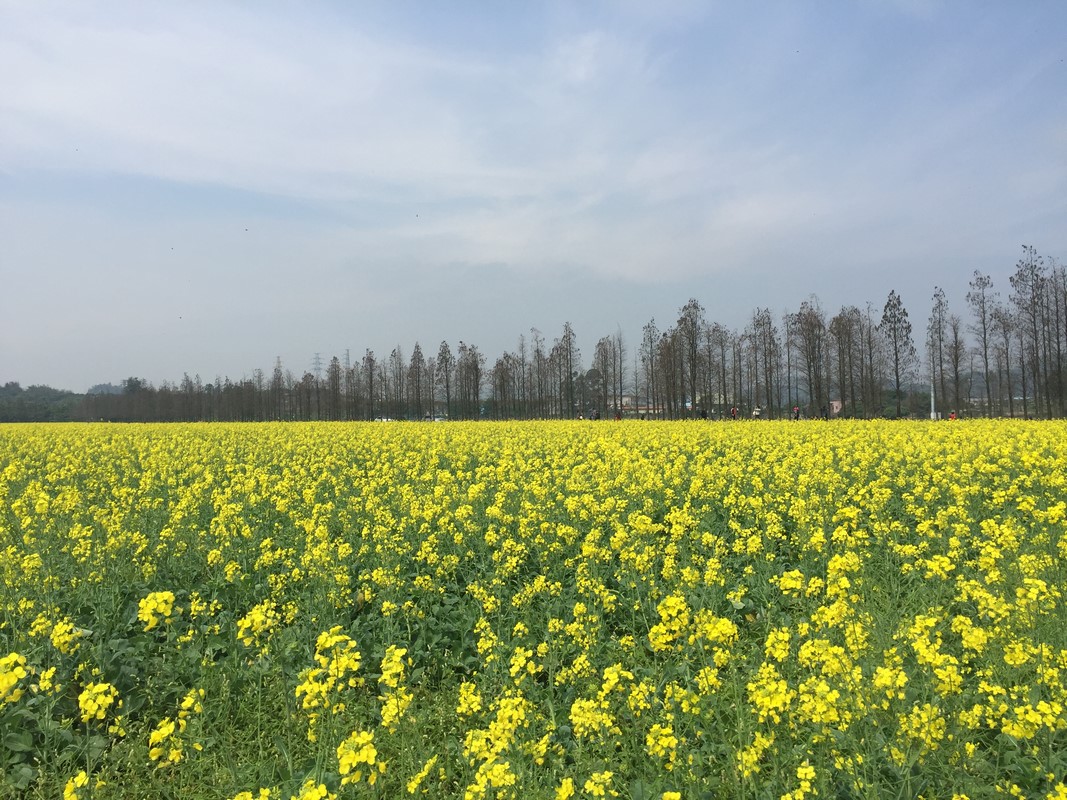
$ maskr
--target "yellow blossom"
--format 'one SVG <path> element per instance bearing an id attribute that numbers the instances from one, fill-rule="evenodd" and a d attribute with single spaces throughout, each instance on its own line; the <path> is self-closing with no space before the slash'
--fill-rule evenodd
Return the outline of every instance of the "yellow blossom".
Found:
<path id="1" fill-rule="evenodd" d="M 374 785 L 380 775 L 386 772 L 386 763 L 378 758 L 377 750 L 373 742 L 374 734 L 368 731 L 355 731 L 337 748 L 338 768 L 341 778 L 342 785 L 360 782 L 365 777 L 369 785 Z"/>
<path id="2" fill-rule="evenodd" d="M 73 777 L 68 780 L 64 787 L 63 800 L 80 800 L 81 796 L 78 790 L 88 786 L 88 776 L 85 770 L 81 770 Z"/>

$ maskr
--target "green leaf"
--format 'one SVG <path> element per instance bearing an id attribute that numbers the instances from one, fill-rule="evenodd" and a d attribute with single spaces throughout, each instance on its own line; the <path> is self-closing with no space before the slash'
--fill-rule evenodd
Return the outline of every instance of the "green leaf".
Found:
<path id="1" fill-rule="evenodd" d="M 33 747 L 33 743 L 32 736 L 28 733 L 23 732 L 9 731 L 3 736 L 3 745 L 8 751 L 19 753 L 32 751 Z"/>
<path id="2" fill-rule="evenodd" d="M 20 791 L 26 790 L 36 778 L 36 771 L 28 764 L 19 764 L 12 769 L 8 775 L 7 779 L 10 785 Z"/>

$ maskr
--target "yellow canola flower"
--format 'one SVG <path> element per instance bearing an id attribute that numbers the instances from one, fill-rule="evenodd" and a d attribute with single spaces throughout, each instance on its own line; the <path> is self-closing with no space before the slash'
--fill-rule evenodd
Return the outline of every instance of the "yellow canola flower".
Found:
<path id="1" fill-rule="evenodd" d="M 773 733 L 770 737 L 758 731 L 754 734 L 751 744 L 737 752 L 737 765 L 743 778 L 748 778 L 760 771 L 762 758 L 774 741 Z"/>
<path id="2" fill-rule="evenodd" d="M 590 738 L 606 732 L 612 732 L 615 728 L 615 719 L 609 710 L 607 701 L 602 699 L 580 698 L 573 702 L 570 710 L 569 717 L 575 736 L 580 739 Z"/>
<path id="3" fill-rule="evenodd" d="M 247 647 L 265 650 L 267 642 L 281 624 L 281 618 L 272 600 L 264 600 L 255 606 L 243 617 L 237 622 L 237 637 L 240 642 Z"/>
<path id="4" fill-rule="evenodd" d="M 78 649 L 84 632 L 66 618 L 57 622 L 53 627 L 50 635 L 50 639 L 53 645 L 57 650 L 65 655 L 73 655 Z"/>
<path id="5" fill-rule="evenodd" d="M 767 636 L 764 649 L 765 655 L 769 658 L 780 663 L 784 661 L 790 655 L 791 633 L 788 627 L 783 628 L 776 628 L 770 631 Z"/>
<path id="6" fill-rule="evenodd" d="M 80 800 L 81 796 L 78 791 L 88 785 L 88 776 L 85 770 L 81 770 L 74 776 L 67 781 L 64 787 L 63 800 Z"/>
<path id="7" fill-rule="evenodd" d="M 498 761 L 502 755 L 508 751 L 517 740 L 519 731 L 528 727 L 533 704 L 516 690 L 510 689 L 492 705 L 490 710 L 494 711 L 493 717 L 486 728 L 471 730 L 465 734 L 463 753 L 472 765 L 482 761 L 482 766 Z"/>
<path id="8" fill-rule="evenodd" d="M 464 800 L 475 800 L 479 798 L 492 796 L 501 797 L 501 791 L 516 785 L 517 777 L 511 767 L 510 762 L 498 759 L 494 757 L 482 762 L 476 770 L 473 781 L 466 788 L 464 794 Z M 491 790 L 495 790 L 493 795 L 489 795 Z"/>
<path id="9" fill-rule="evenodd" d="M 947 730 L 947 724 L 940 708 L 928 703 L 915 704 L 909 712 L 898 717 L 898 739 L 901 746 L 890 746 L 890 752 L 895 761 L 901 765 L 907 761 L 904 748 L 915 749 L 921 763 L 927 754 L 939 748 Z"/>
<path id="10" fill-rule="evenodd" d="M 684 596 L 680 593 L 675 593 L 666 598 L 658 604 L 657 609 L 660 621 L 649 630 L 648 639 L 652 650 L 658 652 L 676 649 L 678 640 L 683 636 L 689 624 L 690 618 L 690 610 Z"/>
<path id="11" fill-rule="evenodd" d="M 593 773 L 583 784 L 583 788 L 586 794 L 592 797 L 615 797 L 620 796 L 618 792 L 614 790 L 613 785 L 614 771 L 602 771 Z"/>
<path id="12" fill-rule="evenodd" d="M 61 686 L 55 682 L 56 667 L 51 667 L 42 671 L 37 676 L 37 683 L 30 686 L 34 692 L 41 693 L 59 693 Z M 2 697 L 2 691 L 0 691 L 0 697 Z"/>
<path id="13" fill-rule="evenodd" d="M 386 772 L 386 763 L 378 759 L 378 753 L 374 743 L 374 734 L 370 731 L 353 731 L 337 749 L 338 767 L 343 785 L 361 782 L 365 775 L 368 785 L 374 785 L 380 775 Z"/>
<path id="14" fill-rule="evenodd" d="M 589 770 L 614 769 L 620 792 L 636 765 L 611 759 L 665 760 L 670 735 L 679 739 L 671 787 L 688 797 L 711 721 L 733 711 L 739 730 L 705 767 L 726 778 L 725 793 L 746 794 L 754 774 L 777 795 L 806 793 L 794 759 L 808 754 L 821 780 L 823 760 L 847 793 L 875 797 L 900 759 L 929 764 L 930 796 L 952 796 L 953 777 L 998 760 L 989 737 L 1012 737 L 1033 763 L 1053 763 L 1067 712 L 1067 653 L 1058 624 L 1067 551 L 1067 423 L 974 420 L 955 425 L 841 419 L 829 425 L 479 423 L 385 428 L 355 425 L 6 427 L 0 437 L 0 534 L 8 648 L 27 655 L 0 657 L 0 714 L 26 703 L 102 727 L 119 721 L 120 699 L 98 691 L 87 646 L 92 635 L 74 628 L 87 591 L 117 581 L 174 586 L 173 564 L 190 565 L 210 583 L 186 587 L 192 647 L 160 651 L 169 667 L 196 657 L 201 631 L 273 658 L 299 653 L 289 632 L 327 630 L 321 647 L 270 690 L 297 691 L 298 721 L 326 736 L 325 718 L 381 711 L 379 737 L 394 724 L 410 735 L 453 710 L 473 792 L 545 794 L 564 787 L 550 755 L 573 745 L 583 751 L 569 791 L 581 796 Z M 460 673 L 451 672 L 437 695 L 411 683 L 407 654 L 384 660 L 375 692 L 360 691 L 361 664 L 336 622 L 385 636 L 414 635 L 446 600 L 476 627 Z M 152 744 L 164 764 L 180 739 L 189 755 L 194 714 L 210 700 L 186 697 Z M 136 627 L 156 632 L 183 614 L 161 591 L 138 605 Z M 877 727 L 888 745 L 861 758 L 848 743 Z M 1027 796 L 1054 792 L 1059 773 L 1025 784 Z M 191 676 L 175 668 L 164 691 L 181 698 Z M 412 754 L 401 787 L 431 753 Z M 449 791 L 431 779 L 437 762 L 416 790 Z M 552 720 L 567 719 L 575 739 L 560 735 Z M 639 741 L 626 743 L 614 730 L 635 731 Z M 1012 780 L 998 774 L 995 789 L 1008 792 Z M 269 655 L 265 649 L 284 639 L 287 650 Z M 71 711 L 59 681 L 80 704 Z"/>
<path id="15" fill-rule="evenodd" d="M 407 653 L 407 649 L 390 645 L 387 649 L 381 664 L 381 675 L 379 679 L 380 685 L 393 689 L 397 688 L 404 679 L 405 665 L 404 658 Z"/>
<path id="16" fill-rule="evenodd" d="M 295 689 L 295 696 L 301 701 L 301 708 L 308 713 L 308 739 L 316 742 L 320 716 L 325 711 L 343 708 L 344 691 L 364 685 L 363 679 L 356 675 L 362 664 L 362 658 L 355 641 L 341 631 L 341 626 L 336 626 L 320 634 L 316 642 L 314 659 L 317 666 L 306 669 L 300 674 L 301 682 Z"/>
<path id="17" fill-rule="evenodd" d="M 82 722 L 87 723 L 96 720 L 104 720 L 111 707 L 116 704 L 118 693 L 117 689 L 109 683 L 102 683 L 90 682 L 79 695 L 78 702 Z"/>
<path id="18" fill-rule="evenodd" d="M 456 713 L 462 716 L 469 716 L 477 713 L 482 710 L 483 704 L 482 699 L 475 684 L 465 681 L 460 684 L 459 690 L 458 703 L 456 707 Z"/>
<path id="19" fill-rule="evenodd" d="M 437 762 L 438 756 L 434 755 L 424 763 L 422 767 L 406 784 L 406 791 L 410 794 L 425 793 L 429 790 L 421 785 Z"/>
<path id="20" fill-rule="evenodd" d="M 615 663 L 605 668 L 603 674 L 602 685 L 598 695 L 602 700 L 617 689 L 621 690 L 624 682 L 633 681 L 634 675 L 631 671 L 624 669 L 621 663 Z"/>
<path id="21" fill-rule="evenodd" d="M 203 707 L 202 702 L 205 697 L 205 693 L 204 689 L 190 689 L 183 698 L 180 704 L 179 718 L 183 719 L 187 719 L 191 713 L 199 714 L 203 712 Z"/>
<path id="22" fill-rule="evenodd" d="M 162 622 L 164 624 L 171 624 L 174 612 L 175 594 L 169 590 L 151 593 L 139 601 L 138 612 L 138 619 L 144 623 L 144 631 L 150 631 Z"/>
<path id="23" fill-rule="evenodd" d="M 679 741 L 671 725 L 663 725 L 658 723 L 653 725 L 646 737 L 646 750 L 650 756 L 664 760 L 664 766 L 669 771 L 674 769 Z"/>
<path id="24" fill-rule="evenodd" d="M 26 661 L 25 657 L 15 652 L 11 652 L 6 656 L 0 658 L 0 705 L 15 703 L 22 697 L 24 691 L 18 683 L 27 677 Z"/>
<path id="25" fill-rule="evenodd" d="M 395 732 L 400 722 L 406 715 L 414 697 L 412 692 L 404 687 L 395 690 L 380 696 L 382 724 L 391 732 Z"/>
<path id="26" fill-rule="evenodd" d="M 336 800 L 338 796 L 334 793 L 329 791 L 325 784 L 319 783 L 311 779 L 307 779 L 297 794 L 290 796 L 289 800 Z"/>
<path id="27" fill-rule="evenodd" d="M 781 721 L 782 716 L 790 707 L 796 695 L 796 691 L 791 689 L 773 664 L 764 662 L 760 667 L 754 680 L 747 684 L 748 695 L 761 723 L 769 719 L 776 723 Z"/>
<path id="28" fill-rule="evenodd" d="M 169 717 L 165 717 L 160 722 L 151 732 L 149 736 L 149 758 L 153 761 L 159 761 L 167 752 L 167 748 L 160 746 L 173 736 L 177 728 L 176 722 Z M 180 759 L 181 749 L 177 748 L 177 758 L 171 759 L 172 758 L 165 759 L 176 762 Z"/>

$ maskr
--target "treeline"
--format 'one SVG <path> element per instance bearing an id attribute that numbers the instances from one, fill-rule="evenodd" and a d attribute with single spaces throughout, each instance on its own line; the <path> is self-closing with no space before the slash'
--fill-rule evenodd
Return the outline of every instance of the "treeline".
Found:
<path id="1" fill-rule="evenodd" d="M 319 368 L 296 375 L 277 360 L 271 373 L 257 369 L 248 377 L 204 382 L 197 376 L 155 386 L 139 378 L 127 378 L 121 386 L 63 398 L 47 414 L 28 411 L 34 404 L 10 405 L 9 392 L 0 398 L 0 419 L 62 419 L 148 421 L 517 419 L 628 416 L 675 419 L 696 418 L 815 416 L 876 417 L 929 416 L 932 404 L 938 414 L 1053 418 L 1067 415 L 1067 269 L 1026 245 L 1003 297 L 988 276 L 975 271 L 965 295 L 965 317 L 954 312 L 943 289 L 934 288 L 924 336 L 917 334 L 902 298 L 893 290 L 882 305 L 846 306 L 830 315 L 814 296 L 781 315 L 757 307 L 744 328 L 736 331 L 709 319 L 699 300 L 691 299 L 665 329 L 652 319 L 643 328 L 636 343 L 628 345 L 620 329 L 597 340 L 585 361 L 569 321 L 551 342 L 536 328 L 518 337 L 516 348 L 490 361 L 474 344 L 443 342 L 428 356 L 417 342 L 407 356 L 399 345 L 383 358 L 368 350 L 356 361 L 335 356 Z"/>
<path id="2" fill-rule="evenodd" d="M 68 391 L 60 390 L 47 386 L 36 385 L 24 388 L 15 382 L 9 382 L 0 387 L 0 422 L 12 422 L 16 421 L 39 422 L 67 421 L 78 417 L 84 397 Z"/>

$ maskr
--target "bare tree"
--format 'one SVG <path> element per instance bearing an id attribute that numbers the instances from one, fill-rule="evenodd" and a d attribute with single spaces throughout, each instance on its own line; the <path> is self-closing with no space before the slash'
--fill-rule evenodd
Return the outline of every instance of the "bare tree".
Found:
<path id="1" fill-rule="evenodd" d="M 522 416 L 527 419 L 530 415 L 530 401 L 532 393 L 531 388 L 532 384 L 528 350 L 525 336 L 520 333 L 516 354 L 517 363 L 516 368 L 518 373 L 517 377 L 518 401 Z"/>
<path id="2" fill-rule="evenodd" d="M 625 390 L 625 343 L 621 327 L 618 327 L 612 338 L 611 352 L 612 356 L 611 375 L 613 412 L 621 415 Z"/>
<path id="3" fill-rule="evenodd" d="M 728 376 L 728 362 L 732 347 L 733 333 L 721 324 L 717 322 L 711 324 L 709 331 L 709 347 L 715 352 L 715 362 L 719 371 L 719 400 L 721 404 L 721 409 L 725 416 L 725 410 L 732 402 L 736 404 L 736 399 L 730 398 L 728 394 L 729 381 Z"/>
<path id="4" fill-rule="evenodd" d="M 531 336 L 533 348 L 532 358 L 533 384 L 536 401 L 536 416 L 543 418 L 548 415 L 548 407 L 550 395 L 549 389 L 551 380 L 551 371 L 549 354 L 545 351 L 545 339 L 539 330 L 531 327 Z"/>
<path id="5" fill-rule="evenodd" d="M 326 389 L 327 407 L 326 418 L 332 420 L 340 419 L 342 415 L 342 371 L 339 358 L 335 355 L 331 359 L 327 368 Z"/>
<path id="6" fill-rule="evenodd" d="M 1032 363 L 1033 357 L 1024 321 L 1016 311 L 1013 328 L 1016 338 L 1016 342 L 1019 361 L 1019 380 L 1023 419 L 1029 419 L 1029 401 L 1027 375 L 1028 365 Z"/>
<path id="7" fill-rule="evenodd" d="M 863 382 L 862 370 L 863 354 L 861 337 L 862 329 L 862 313 L 856 306 L 846 306 L 831 320 L 828 328 L 836 357 L 837 365 L 838 385 L 841 396 L 843 410 L 854 416 L 858 413 L 857 386 L 862 386 Z"/>
<path id="8" fill-rule="evenodd" d="M 358 418 L 358 412 L 357 410 L 360 372 L 359 365 L 350 363 L 348 352 L 346 349 L 346 363 L 344 373 L 344 393 L 345 419 L 350 420 Z"/>
<path id="9" fill-rule="evenodd" d="M 678 383 L 682 389 L 681 404 L 683 415 L 687 407 L 692 415 L 696 413 L 697 399 L 697 387 L 701 381 L 701 336 L 706 329 L 705 312 L 703 307 L 695 298 L 691 298 L 682 308 L 676 326 L 682 350 L 682 380 Z"/>
<path id="10" fill-rule="evenodd" d="M 426 393 L 428 404 L 428 413 L 431 418 L 436 418 L 438 415 L 437 396 L 436 392 L 437 380 L 437 372 L 436 359 L 432 357 L 425 359 L 423 383 Z"/>
<path id="11" fill-rule="evenodd" d="M 754 312 L 746 334 L 749 342 L 749 354 L 753 379 L 753 405 L 759 407 L 765 406 L 770 417 L 776 416 L 781 403 L 780 392 L 776 392 L 778 377 L 781 348 L 778 332 L 769 308 L 757 308 Z"/>
<path id="12" fill-rule="evenodd" d="M 310 420 L 315 418 L 316 412 L 314 402 L 316 380 L 314 375 L 310 371 L 306 371 L 302 377 L 300 384 L 299 392 L 301 399 L 301 413 L 300 418 L 304 420 Z"/>
<path id="13" fill-rule="evenodd" d="M 446 417 L 452 418 L 453 412 L 452 406 L 453 392 L 453 378 L 455 366 L 455 360 L 450 347 L 446 341 L 441 341 L 436 361 L 437 367 L 437 377 L 439 385 L 443 388 L 445 397 L 445 405 Z"/>
<path id="14" fill-rule="evenodd" d="M 881 345 L 883 338 L 879 335 L 878 326 L 874 319 L 874 309 L 872 304 L 868 301 L 865 314 L 862 320 L 863 361 L 862 366 L 863 381 L 862 396 L 867 418 L 882 412 L 882 389 L 884 382 L 884 356 Z"/>
<path id="15" fill-rule="evenodd" d="M 958 413 L 962 411 L 963 405 L 963 361 L 967 353 L 967 347 L 962 332 L 963 327 L 961 318 L 955 314 L 950 314 L 948 318 L 948 333 L 945 353 L 949 369 L 952 390 L 953 406 Z M 970 390 L 969 385 L 965 393 L 968 399 L 970 398 Z"/>
<path id="16" fill-rule="evenodd" d="M 285 418 L 285 380 L 280 355 L 276 359 L 270 384 L 270 401 L 271 413 L 269 418 L 273 420 L 280 420 Z"/>
<path id="17" fill-rule="evenodd" d="M 992 290 L 992 279 L 976 270 L 969 284 L 970 290 L 967 295 L 967 301 L 971 308 L 973 317 L 970 329 L 975 336 L 977 349 L 982 361 L 986 404 L 986 416 L 991 416 L 993 412 L 992 395 L 992 383 L 990 365 L 990 356 L 993 332 L 992 311 L 996 304 L 997 295 Z"/>
<path id="18" fill-rule="evenodd" d="M 602 414 L 607 414 L 609 402 L 614 406 L 613 395 L 615 382 L 614 373 L 616 360 L 615 355 L 614 339 L 610 336 L 606 336 L 597 341 L 594 351 L 592 368 L 585 374 L 590 389 L 594 390 L 595 408 Z"/>
<path id="19" fill-rule="evenodd" d="M 1055 361 L 1053 369 L 1056 385 L 1056 393 L 1058 400 L 1058 412 L 1061 417 L 1067 414 L 1067 396 L 1065 396 L 1065 383 L 1067 383 L 1067 366 L 1064 361 L 1067 354 L 1067 269 L 1053 260 L 1049 282 L 1052 307 L 1052 337 L 1054 341 Z"/>
<path id="20" fill-rule="evenodd" d="M 401 346 L 399 344 L 391 351 L 388 364 L 389 401 L 392 408 L 391 416 L 396 419 L 404 419 L 407 415 L 405 406 L 406 370 L 406 365 Z"/>
<path id="21" fill-rule="evenodd" d="M 904 384 L 909 377 L 917 357 L 912 337 L 912 327 L 906 310 L 899 295 L 892 289 L 884 306 L 880 329 L 887 343 L 893 377 L 897 417 L 902 417 L 902 400 Z"/>
<path id="22" fill-rule="evenodd" d="M 426 404 L 426 387 L 424 382 L 425 372 L 425 359 L 420 344 L 416 342 L 413 349 L 407 373 L 408 407 L 415 419 L 423 419 Z"/>
<path id="23" fill-rule="evenodd" d="M 1012 344 L 1014 336 L 1015 321 L 1009 310 L 1000 303 L 995 303 L 991 309 L 991 330 L 996 336 L 995 356 L 997 365 L 998 402 L 1002 414 L 1005 400 L 1007 400 L 1008 415 L 1014 418 L 1014 384 L 1012 376 Z"/>
<path id="24" fill-rule="evenodd" d="M 491 390 L 493 415 L 498 419 L 508 419 L 516 416 L 517 379 L 516 368 L 517 360 L 513 354 L 505 352 L 495 363 L 490 373 L 489 381 Z"/>
<path id="25" fill-rule="evenodd" d="M 458 356 L 456 362 L 456 378 L 462 415 L 468 418 L 477 418 L 480 414 L 481 394 L 484 370 L 485 358 L 475 345 L 468 345 L 461 341 L 458 348 Z"/>
<path id="26" fill-rule="evenodd" d="M 661 335 L 653 317 L 642 329 L 641 360 L 645 381 L 645 405 L 654 416 L 658 412 L 657 377 L 657 363 L 659 339 Z"/>
<path id="27" fill-rule="evenodd" d="M 672 327 L 660 336 L 656 349 L 656 358 L 658 380 L 657 391 L 663 413 L 670 419 L 678 418 L 682 413 L 681 409 L 685 390 L 684 385 L 684 357 L 682 353 L 681 338 L 676 329 Z"/>
<path id="28" fill-rule="evenodd" d="M 824 383 L 826 351 L 826 320 L 818 301 L 814 296 L 810 300 L 804 301 L 795 317 L 796 328 L 807 384 L 809 401 L 812 413 L 825 413 L 828 406 L 828 400 Z"/>
<path id="29" fill-rule="evenodd" d="M 1024 256 L 1017 263 L 1016 272 L 1009 278 L 1013 291 L 1011 300 L 1018 313 L 1022 337 L 1020 339 L 1020 367 L 1024 372 L 1029 369 L 1032 379 L 1031 384 L 1034 390 L 1035 408 L 1039 406 L 1041 396 L 1045 397 L 1047 413 L 1051 417 L 1051 401 L 1048 390 L 1047 349 L 1046 337 L 1041 336 L 1045 330 L 1045 297 L 1046 277 L 1044 261 L 1032 246 L 1023 245 Z M 1020 377 L 1024 390 L 1024 416 L 1026 416 L 1025 405 L 1025 393 L 1026 379 L 1025 374 Z"/>
<path id="30" fill-rule="evenodd" d="M 927 336 L 927 351 L 930 360 L 931 374 L 938 387 L 936 406 L 939 410 L 943 410 L 947 397 L 945 374 L 945 344 L 949 311 L 945 292 L 939 287 L 935 287 L 932 308 L 928 323 Z"/>
<path id="31" fill-rule="evenodd" d="M 576 382 L 580 368 L 580 352 L 577 345 L 577 339 L 571 323 L 567 320 L 564 324 L 562 335 L 556 342 L 555 348 L 558 358 L 558 372 L 560 380 L 561 415 L 564 419 L 575 415 L 577 407 Z"/>
<path id="32" fill-rule="evenodd" d="M 745 394 L 744 378 L 744 355 L 747 344 L 746 338 L 743 333 L 731 337 L 730 343 L 731 347 L 731 367 L 730 371 L 731 393 L 734 399 L 734 404 L 738 409 L 742 413 L 749 395 Z"/>
<path id="33" fill-rule="evenodd" d="M 375 383 L 377 394 L 375 401 L 379 409 L 381 418 L 389 418 L 396 412 L 392 410 L 393 391 L 391 378 L 392 372 L 388 359 L 378 361 L 376 366 L 377 372 Z"/>
<path id="34" fill-rule="evenodd" d="M 367 419 L 374 419 L 376 403 L 376 394 L 378 371 L 378 365 L 374 352 L 367 348 L 363 360 L 363 371 L 366 381 Z"/>

